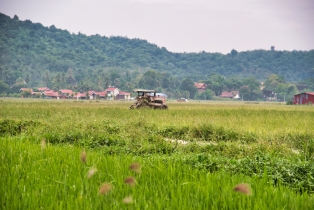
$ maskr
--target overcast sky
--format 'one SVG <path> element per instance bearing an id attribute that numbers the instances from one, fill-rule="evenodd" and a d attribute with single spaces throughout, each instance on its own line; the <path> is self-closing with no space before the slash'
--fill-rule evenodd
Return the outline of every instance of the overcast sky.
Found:
<path id="1" fill-rule="evenodd" d="M 54 25 L 58 28 L 67 30 L 72 33 L 80 32 L 87 35 L 98 34 L 102 36 L 121 36 L 144 39 L 160 47 L 164 47 L 173 52 L 213 52 L 228 53 L 233 49 L 240 51 L 259 49 L 269 50 L 271 46 L 275 46 L 275 50 L 307 50 L 314 49 L 314 0 L 0 0 L 0 12 L 12 17 L 16 14 L 20 20 L 28 19 L 35 23 L 40 23 L 46 26 Z"/>

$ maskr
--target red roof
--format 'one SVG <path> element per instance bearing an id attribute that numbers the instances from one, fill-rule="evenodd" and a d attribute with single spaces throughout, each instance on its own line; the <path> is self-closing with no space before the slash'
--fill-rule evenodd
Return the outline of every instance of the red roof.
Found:
<path id="1" fill-rule="evenodd" d="M 123 91 L 119 92 L 118 96 L 119 95 L 130 95 L 130 93 L 128 92 L 121 92 Z"/>
<path id="2" fill-rule="evenodd" d="M 101 91 L 103 92 L 95 92 L 95 94 L 101 96 L 99 97 L 103 97 L 106 96 L 107 92 L 105 91 Z"/>
<path id="3" fill-rule="evenodd" d="M 223 93 L 219 96 L 221 97 L 228 98 L 232 98 L 238 94 L 240 92 L 238 91 L 231 91 L 227 92 L 221 92 Z"/>
<path id="4" fill-rule="evenodd" d="M 309 95 L 314 95 L 314 92 L 306 92 L 302 93 L 295 94 L 295 96 L 298 95 L 304 94 L 305 93 Z"/>
<path id="5" fill-rule="evenodd" d="M 113 91 L 119 88 L 114 87 L 110 87 L 105 90 L 107 91 Z"/>
<path id="6" fill-rule="evenodd" d="M 73 97 L 81 98 L 82 97 L 86 98 L 86 92 L 81 93 L 79 92 Z"/>
<path id="7" fill-rule="evenodd" d="M 64 94 L 68 93 L 70 96 L 73 92 L 74 91 L 67 89 L 63 89 L 58 91 L 60 91 L 60 92 Z"/>
<path id="8" fill-rule="evenodd" d="M 33 91 L 33 89 L 31 88 L 21 88 L 19 92 L 24 91 L 28 91 L 32 93 Z"/>
<path id="9" fill-rule="evenodd" d="M 46 96 L 55 97 L 59 97 L 59 93 L 52 90 L 48 90 L 50 91 L 45 91 L 42 93 Z"/>
<path id="10" fill-rule="evenodd" d="M 95 91 L 91 90 L 89 90 L 88 92 L 88 96 L 89 95 L 95 94 Z"/>
<path id="11" fill-rule="evenodd" d="M 41 87 L 36 89 L 40 90 L 38 91 L 42 91 L 51 90 L 47 87 Z"/>
<path id="12" fill-rule="evenodd" d="M 206 87 L 207 87 L 205 83 L 194 83 L 194 86 L 199 89 L 206 89 Z"/>

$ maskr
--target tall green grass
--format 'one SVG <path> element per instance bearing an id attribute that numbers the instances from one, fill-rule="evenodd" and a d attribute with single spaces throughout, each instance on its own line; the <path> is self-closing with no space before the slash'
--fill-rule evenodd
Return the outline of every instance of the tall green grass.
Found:
<path id="1" fill-rule="evenodd" d="M 277 104 L 257 104 L 216 102 L 208 103 L 197 102 L 189 103 L 169 103 L 169 110 L 129 110 L 129 102 L 104 101 L 20 100 L 0 100 L 0 136 L 2 160 L 1 169 L 4 173 L 1 189 L 7 189 L 2 205 L 7 209 L 41 208 L 34 200 L 42 195 L 50 201 L 42 208 L 66 208 L 91 209 L 103 207 L 108 204 L 110 208 L 124 208 L 123 199 L 129 194 L 133 196 L 134 202 L 130 208 L 147 208 L 151 206 L 158 209 L 183 208 L 183 203 L 188 209 L 195 208 L 243 208 L 248 209 L 283 208 L 285 202 L 288 209 L 308 208 L 307 203 L 313 200 L 314 183 L 314 131 L 313 127 L 314 111 L 313 106 L 288 106 Z M 260 197 L 240 195 L 232 191 L 233 186 L 241 182 L 251 183 L 254 194 Z M 144 171 L 141 175 L 132 174 L 128 169 L 128 165 L 135 161 L 141 162 L 149 177 L 143 183 Z M 98 195 L 98 188 L 104 182 L 110 182 L 114 187 L 113 193 L 103 196 Z M 126 187 L 122 180 L 131 175 L 135 176 L 139 184 L 134 188 Z M 88 151 L 88 164 L 82 164 L 78 159 L 83 147 Z M 93 178 L 87 180 L 86 175 L 91 167 L 97 167 L 98 171 Z M 48 149 L 41 151 L 39 145 L 43 138 L 49 144 Z M 266 192 L 277 199 L 278 204 L 265 194 L 256 189 L 266 188 Z M 297 196 L 295 203 L 288 201 L 289 196 Z M 210 188 L 212 184 L 208 179 L 214 182 L 213 189 L 208 192 L 203 186 Z M 27 191 L 38 183 L 37 190 Z M 183 191 L 182 198 L 176 195 Z M 270 203 L 262 204 L 270 198 Z M 98 168 L 105 168 L 108 173 Z"/>
<path id="2" fill-rule="evenodd" d="M 0 203 L 1 209 L 129 209 L 253 209 L 312 209 L 314 198 L 306 193 L 299 194 L 279 184 L 275 187 L 268 184 L 266 174 L 262 179 L 240 175 L 231 176 L 224 172 L 212 173 L 202 170 L 194 169 L 180 161 L 166 162 L 158 156 L 153 156 L 145 158 L 125 155 L 113 156 L 104 155 L 100 152 L 86 150 L 86 163 L 79 160 L 83 149 L 69 146 L 53 146 L 49 145 L 43 150 L 39 144 L 20 141 L 6 137 L 0 141 L 1 159 L 0 167 L 2 172 L 0 179 Z M 247 195 L 234 191 L 233 188 L 240 183 L 249 183 L 253 195 Z M 110 183 L 112 188 L 106 195 L 99 194 L 99 189 L 102 183 Z M 128 169 L 133 162 L 141 163 L 141 173 L 136 173 Z M 128 177 L 134 177 L 137 183 L 133 187 L 123 182 Z M 95 167 L 97 171 L 92 177 L 88 178 L 88 170 Z M 123 200 L 128 197 L 132 199 L 130 203 L 124 203 Z"/>

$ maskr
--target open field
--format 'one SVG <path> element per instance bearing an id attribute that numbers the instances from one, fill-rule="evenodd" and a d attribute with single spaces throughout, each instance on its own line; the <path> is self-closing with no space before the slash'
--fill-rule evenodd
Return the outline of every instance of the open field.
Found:
<path id="1" fill-rule="evenodd" d="M 280 103 L 208 102 L 198 102 L 184 103 L 168 102 L 169 110 L 128 110 L 132 102 L 39 100 L 1 99 L 0 106 L 1 170 L 4 174 L 0 178 L 1 209 L 98 209 L 102 208 L 115 209 L 127 208 L 136 209 L 234 209 L 238 208 L 249 209 L 310 209 L 314 201 L 314 106 L 288 106 Z M 234 186 L 242 182 L 249 183 L 252 192 L 250 196 L 233 191 Z M 99 193 L 99 188 L 104 182 L 108 182 L 112 188 L 108 193 Z M 141 164 L 141 174 L 129 170 L 129 165 L 135 162 Z M 135 179 L 135 185 L 123 182 L 129 175 Z M 82 162 L 79 157 L 84 149 L 88 160 Z M 91 169 L 98 169 L 91 178 L 86 177 Z"/>

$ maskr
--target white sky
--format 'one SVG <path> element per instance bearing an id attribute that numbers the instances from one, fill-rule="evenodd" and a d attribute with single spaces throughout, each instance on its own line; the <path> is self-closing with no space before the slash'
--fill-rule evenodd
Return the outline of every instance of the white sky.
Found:
<path id="1" fill-rule="evenodd" d="M 129 38 L 139 38 L 162 47 L 166 47 L 171 52 L 198 52 L 202 51 L 211 52 L 229 53 L 233 48 L 239 51 L 244 51 L 258 49 L 269 49 L 273 45 L 276 50 L 307 50 L 314 49 L 314 0 L 0 0 L 0 12 L 11 17 L 17 15 L 20 20 L 30 20 L 35 23 L 40 23 L 46 26 L 54 25 L 58 28 L 67 30 L 74 34 L 79 32 L 89 35 L 98 34 L 104 36 L 125 36 Z"/>

